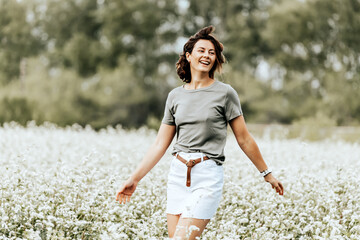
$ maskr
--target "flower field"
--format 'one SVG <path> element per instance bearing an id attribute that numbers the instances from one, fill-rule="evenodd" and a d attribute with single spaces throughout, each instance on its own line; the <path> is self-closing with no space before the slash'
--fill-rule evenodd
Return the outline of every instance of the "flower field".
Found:
<path id="1" fill-rule="evenodd" d="M 140 183 L 131 202 L 125 205 L 119 205 L 115 200 L 116 192 L 120 185 L 130 174 L 155 138 L 155 132 L 145 129 L 126 131 L 120 128 L 109 128 L 96 132 L 90 128 L 82 128 L 78 126 L 59 128 L 51 124 L 23 127 L 12 123 L 0 127 L 0 239 L 166 239 L 167 233 L 165 209 L 167 175 L 171 156 L 168 152 L 159 163 Z M 223 198 L 217 213 L 204 231 L 202 239 L 360 239 L 360 144 L 329 140 L 314 142 L 307 142 L 300 140 L 273 139 L 261 138 L 256 140 L 266 161 L 285 188 L 285 196 L 278 196 L 268 183 L 261 178 L 256 169 L 237 146 L 234 138 L 230 133 L 225 151 L 227 158 L 224 166 L 225 181 Z"/>

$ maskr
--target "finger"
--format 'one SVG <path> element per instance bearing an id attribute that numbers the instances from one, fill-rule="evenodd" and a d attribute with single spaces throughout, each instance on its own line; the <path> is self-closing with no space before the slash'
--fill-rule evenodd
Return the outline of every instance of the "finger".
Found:
<path id="1" fill-rule="evenodd" d="M 280 192 L 282 190 L 282 186 L 280 182 L 278 182 L 277 187 L 279 190 Z"/>
<path id="2" fill-rule="evenodd" d="M 123 194 L 122 199 L 122 204 L 125 204 L 126 202 L 127 195 Z"/>
<path id="3" fill-rule="evenodd" d="M 129 194 L 127 197 L 127 202 L 131 202 L 130 201 L 131 196 Z"/>
<path id="4" fill-rule="evenodd" d="M 277 186 L 276 186 L 275 190 L 277 190 L 275 191 L 281 195 L 281 189 L 279 185 Z"/>
<path id="5" fill-rule="evenodd" d="M 119 190 L 116 197 L 116 201 L 120 200 L 119 199 L 119 195 L 123 192 L 125 188 L 125 184 L 122 184 L 122 185 Z"/>
<path id="6" fill-rule="evenodd" d="M 121 204 L 122 198 L 121 193 L 119 191 L 119 195 L 117 200 L 119 203 L 120 204 Z"/>
<path id="7" fill-rule="evenodd" d="M 124 196 L 124 194 L 120 194 L 119 203 L 122 204 L 123 204 Z"/>
<path id="8" fill-rule="evenodd" d="M 284 189 L 282 184 L 283 183 L 279 182 L 279 185 L 282 190 Z"/>
<path id="9" fill-rule="evenodd" d="M 276 183 L 273 185 L 273 189 L 277 192 L 279 191 L 279 187 Z"/>
<path id="10" fill-rule="evenodd" d="M 119 191 L 116 196 L 116 201 L 119 201 L 120 196 L 121 192 Z"/>
<path id="11" fill-rule="evenodd" d="M 283 195 L 284 191 L 283 185 L 279 182 L 279 186 L 281 191 L 280 190 L 280 195 Z"/>
<path id="12" fill-rule="evenodd" d="M 125 195 L 124 198 L 124 203 L 125 205 L 128 201 L 129 203 L 129 198 L 130 196 L 129 195 Z"/>
<path id="13" fill-rule="evenodd" d="M 124 191 L 120 191 L 117 193 L 116 200 L 117 201 L 118 201 L 122 198 L 123 192 Z"/>

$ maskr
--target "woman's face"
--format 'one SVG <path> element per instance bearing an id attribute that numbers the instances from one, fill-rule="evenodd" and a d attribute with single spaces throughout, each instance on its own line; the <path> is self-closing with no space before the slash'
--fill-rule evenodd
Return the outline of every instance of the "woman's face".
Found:
<path id="1" fill-rule="evenodd" d="M 211 70 L 215 62 L 216 58 L 215 48 L 212 42 L 209 40 L 200 39 L 195 44 L 191 54 L 187 52 L 186 55 L 187 59 L 190 64 L 191 71 L 208 72 Z"/>

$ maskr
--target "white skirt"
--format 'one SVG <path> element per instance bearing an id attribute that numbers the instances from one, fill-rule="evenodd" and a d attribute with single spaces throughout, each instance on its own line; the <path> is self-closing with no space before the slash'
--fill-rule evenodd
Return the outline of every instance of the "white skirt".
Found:
<path id="1" fill-rule="evenodd" d="M 166 213 L 176 215 L 181 214 L 182 217 L 186 218 L 207 219 L 211 219 L 214 215 L 219 205 L 221 199 L 223 186 L 223 166 L 217 165 L 215 161 L 210 159 L 197 164 L 191 169 L 191 187 L 186 187 L 187 169 L 186 165 L 175 157 L 172 160 L 168 177 L 167 192 L 167 204 Z M 192 159 L 201 158 L 202 153 L 186 153 L 180 152 L 179 155 L 187 160 Z"/>

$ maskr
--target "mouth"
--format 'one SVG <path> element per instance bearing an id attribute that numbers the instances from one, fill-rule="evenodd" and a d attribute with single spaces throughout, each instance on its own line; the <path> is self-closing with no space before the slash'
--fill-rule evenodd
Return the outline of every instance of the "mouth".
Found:
<path id="1" fill-rule="evenodd" d="M 210 65 L 210 61 L 207 61 L 203 60 L 201 61 L 200 62 L 200 63 L 206 66 Z"/>

